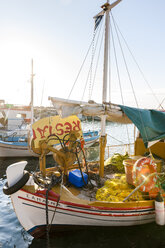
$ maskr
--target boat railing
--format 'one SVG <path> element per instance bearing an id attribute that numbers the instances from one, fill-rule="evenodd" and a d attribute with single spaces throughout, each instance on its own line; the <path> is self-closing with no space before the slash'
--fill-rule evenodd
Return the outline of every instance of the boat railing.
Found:
<path id="1" fill-rule="evenodd" d="M 14 130 L 10 131 L 4 130 L 1 132 L 0 133 L 0 140 L 10 142 L 17 142 L 22 140 L 26 141 L 24 140 L 27 140 L 27 131 L 22 129 L 23 130 L 19 129 L 21 130 Z"/>
<path id="2" fill-rule="evenodd" d="M 111 154 L 111 152 L 113 148 L 114 152 L 118 152 L 118 150 L 122 150 L 120 149 L 127 151 L 128 151 L 129 154 L 132 154 L 133 152 L 134 147 L 134 143 L 121 143 L 123 144 L 113 145 L 107 145 L 106 148 L 106 152 L 108 156 L 108 158 Z"/>
<path id="3" fill-rule="evenodd" d="M 120 143 L 122 144 L 116 144 L 112 145 L 108 144 L 106 147 L 105 152 L 105 160 L 111 156 L 115 153 L 119 153 L 123 154 L 127 152 L 129 153 L 127 154 L 133 155 L 134 153 L 134 143 L 128 143 L 130 144 L 124 143 Z M 99 145 L 96 145 L 88 147 L 88 149 L 85 149 L 86 153 L 87 160 L 99 159 Z"/>

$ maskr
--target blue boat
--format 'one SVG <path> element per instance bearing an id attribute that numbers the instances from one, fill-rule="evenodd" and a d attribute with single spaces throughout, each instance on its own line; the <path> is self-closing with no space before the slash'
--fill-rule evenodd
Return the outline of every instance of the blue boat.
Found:
<path id="1" fill-rule="evenodd" d="M 0 144 L 0 157 L 29 157 L 36 156 L 34 157 L 38 156 L 30 150 L 28 143 L 28 139 L 27 135 L 21 136 L 16 136 L 15 132 L 13 132 L 13 135 L 7 136 L 8 135 L 1 137 Z M 97 131 L 84 131 L 83 134 L 85 143 L 84 146 L 87 147 L 91 146 L 99 140 L 99 132 Z"/>

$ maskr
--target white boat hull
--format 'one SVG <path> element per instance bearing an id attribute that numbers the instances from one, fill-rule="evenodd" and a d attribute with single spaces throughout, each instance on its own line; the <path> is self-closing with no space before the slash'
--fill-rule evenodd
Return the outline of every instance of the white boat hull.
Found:
<path id="1" fill-rule="evenodd" d="M 126 226 L 139 225 L 154 222 L 155 220 L 155 211 L 153 207 L 138 207 L 138 204 L 134 207 L 125 208 L 126 204 L 123 203 L 123 208 L 116 208 L 116 204 L 114 202 L 114 208 L 112 207 L 108 208 L 104 207 L 96 207 L 87 205 L 77 204 L 69 202 L 60 201 L 57 206 L 57 200 L 50 197 L 48 203 L 48 209 L 49 223 L 52 222 L 52 226 L 56 227 L 61 226 L 98 226 Z M 23 190 L 19 190 L 18 192 L 14 193 L 11 197 L 14 209 L 19 220 L 22 225 L 32 236 L 40 235 L 40 230 L 46 227 L 46 205 L 45 194 L 37 193 L 33 194 Z M 56 208 L 55 216 L 53 219 L 53 216 Z"/>
<path id="2" fill-rule="evenodd" d="M 35 156 L 33 157 L 38 157 L 38 155 L 33 152 L 29 150 L 27 143 L 23 142 L 21 146 L 21 142 L 17 142 L 17 144 L 13 142 L 10 142 L 0 141 L 0 157 L 30 157 Z M 98 141 L 97 135 L 92 137 L 86 138 L 85 144 L 85 148 L 92 146 L 94 143 Z M 57 145 L 56 147 L 58 150 L 58 146 L 60 149 L 60 145 Z"/>
<path id="3" fill-rule="evenodd" d="M 6 142 L 2 142 L 1 140 L 0 145 L 0 157 L 30 157 L 34 156 L 37 157 L 37 154 L 34 153 L 29 150 L 27 146 L 21 145 L 13 145 L 12 143 Z"/>

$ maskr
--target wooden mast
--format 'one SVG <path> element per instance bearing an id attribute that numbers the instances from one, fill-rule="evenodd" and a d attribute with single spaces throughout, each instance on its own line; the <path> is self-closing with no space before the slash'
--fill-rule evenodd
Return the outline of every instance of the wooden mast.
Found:
<path id="1" fill-rule="evenodd" d="M 35 74 L 33 74 L 33 58 L 31 61 L 31 126 L 33 124 L 34 118 L 34 113 L 33 98 L 33 79 Z"/>
<path id="2" fill-rule="evenodd" d="M 104 58 L 103 77 L 103 86 L 102 99 L 102 103 L 106 102 L 107 100 L 107 87 L 108 69 L 108 60 L 109 42 L 109 22 L 110 18 L 109 17 L 109 13 L 113 7 L 114 7 L 122 0 L 118 0 L 111 4 L 109 4 L 109 0 L 107 0 L 107 4 L 106 2 L 102 7 L 105 14 L 105 32 L 104 51 Z M 100 177 L 103 177 L 104 175 L 104 161 L 106 142 L 106 115 L 102 115 L 104 116 L 101 116 L 101 127 L 100 146 L 100 166 L 99 173 Z"/>

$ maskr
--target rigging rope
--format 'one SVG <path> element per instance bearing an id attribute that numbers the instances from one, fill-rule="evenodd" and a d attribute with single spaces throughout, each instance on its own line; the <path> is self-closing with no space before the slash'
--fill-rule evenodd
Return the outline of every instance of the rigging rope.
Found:
<path id="1" fill-rule="evenodd" d="M 127 65 L 126 61 L 122 47 L 119 36 L 116 25 L 116 21 L 115 23 L 114 18 L 112 14 L 111 12 L 111 14 L 112 18 L 116 33 L 119 44 L 122 54 L 125 66 L 128 76 L 132 90 L 135 100 L 138 110 L 139 108 L 139 107 L 137 99 L 133 85 L 130 73 L 128 69 L 128 65 Z M 144 132 L 146 137 L 147 143 L 148 141 L 148 137 L 146 129 L 144 125 L 144 124 L 140 110 L 139 111 L 139 116 L 144 129 Z M 150 151 L 151 153 L 151 150 Z"/>
<path id="2" fill-rule="evenodd" d="M 107 135 L 117 141 L 122 144 L 124 144 L 124 142 L 120 140 L 119 140 L 112 136 L 108 134 Z"/>
<path id="3" fill-rule="evenodd" d="M 118 62 L 116 51 L 114 39 L 113 32 L 112 28 L 111 27 L 112 38 L 114 53 L 115 57 L 115 61 L 117 72 L 118 79 L 120 90 L 121 97 L 122 101 L 123 106 L 124 104 L 124 100 L 122 91 L 121 80 L 119 71 Z"/>
<path id="4" fill-rule="evenodd" d="M 164 109 L 162 105 L 165 100 L 165 98 L 164 98 L 161 103 L 160 103 L 157 109 L 159 108 L 159 106 L 162 107 L 163 111 Z"/>
<path id="5" fill-rule="evenodd" d="M 85 57 L 82 64 L 80 68 L 77 76 L 74 82 L 70 92 L 68 96 L 68 100 L 70 97 L 72 92 L 77 81 L 82 69 L 88 55 L 90 50 L 93 43 L 93 41 L 92 41 L 89 47 Z"/>
<path id="6" fill-rule="evenodd" d="M 109 38 L 108 36 L 109 40 L 109 74 L 108 72 L 109 76 L 109 102 L 111 102 L 111 43 L 110 39 L 111 29 L 111 24 L 110 26 L 109 29 L 110 27 Z M 109 23 L 111 23 L 110 20 Z"/>
<path id="7" fill-rule="evenodd" d="M 92 71 L 93 67 L 92 69 L 93 65 L 94 56 L 95 52 L 94 54 L 95 50 L 94 43 L 96 31 L 94 28 L 93 38 L 92 43 L 92 56 L 91 60 L 90 71 L 89 76 L 90 74 L 89 88 L 89 95 L 88 99 L 91 100 L 91 91 L 92 77 Z"/>
<path id="8" fill-rule="evenodd" d="M 91 68 L 91 75 L 89 85 L 89 100 L 91 100 L 92 93 L 94 85 L 96 74 L 98 63 L 100 55 L 101 45 L 102 45 L 103 35 L 102 36 L 100 44 L 100 48 L 99 49 L 97 61 L 94 75 L 93 79 L 93 83 L 92 80 L 92 69 L 93 63 L 95 52 L 96 51 L 99 39 L 102 27 L 102 25 L 100 25 L 100 28 L 96 44 L 95 49 L 94 48 L 94 38 L 93 41 L 93 48 L 92 53 Z M 94 36 L 95 34 L 95 29 L 94 31 Z M 103 25 L 103 22 L 102 23 Z"/>
<path id="9" fill-rule="evenodd" d="M 91 92 L 91 96 L 92 94 L 95 82 L 96 74 L 98 66 L 98 64 L 100 56 L 102 44 L 103 44 L 104 33 L 103 31 L 101 40 L 100 44 L 100 48 L 99 49 L 97 61 L 95 71 L 93 79 L 92 87 Z"/>
<path id="10" fill-rule="evenodd" d="M 158 103 L 160 107 L 161 106 L 162 109 L 164 109 L 156 95 L 152 89 L 142 70 L 137 61 L 135 58 L 135 57 L 132 52 L 130 48 L 129 47 L 128 43 L 127 43 L 125 38 L 124 37 L 117 24 L 115 20 L 114 19 L 113 17 L 113 21 L 121 36 L 126 46 L 132 57 L 140 72 L 144 80 L 150 89 L 152 93 L 155 98 L 155 99 Z"/>
<path id="11" fill-rule="evenodd" d="M 93 84 L 95 83 L 92 83 L 92 70 L 93 62 L 95 54 L 96 49 L 98 44 L 99 39 L 102 26 L 101 24 L 100 27 L 96 43 L 95 50 L 94 47 L 94 40 L 96 36 L 96 33 L 94 29 L 93 39 L 92 42 L 93 40 L 92 55 L 92 59 L 91 63 L 87 77 L 86 82 L 84 88 L 83 94 L 82 97 L 82 101 L 83 101 L 85 93 L 86 90 L 89 77 L 90 77 L 89 89 L 89 93 L 88 100 L 92 100 L 91 99 L 93 88 Z M 94 82 L 95 78 L 96 70 L 95 71 L 93 82 Z"/>
<path id="12" fill-rule="evenodd" d="M 69 99 L 72 93 L 77 81 L 79 77 L 83 67 L 88 56 L 90 50 L 93 44 L 93 38 L 92 41 L 88 49 L 82 64 L 80 68 L 76 78 L 74 82 L 70 92 L 68 96 L 68 100 Z M 98 31 L 98 30 L 97 28 L 95 33 L 99 32 Z"/>
<path id="13" fill-rule="evenodd" d="M 120 90 L 122 102 L 123 106 L 124 104 L 124 100 L 122 92 L 122 89 L 120 75 L 119 70 L 117 57 L 116 52 L 114 39 L 113 32 L 112 28 L 111 27 L 112 39 L 113 44 L 115 59 L 117 71 L 118 79 Z M 127 124 L 126 126 L 127 135 L 128 139 L 128 143 L 130 143 L 129 133 Z"/>

